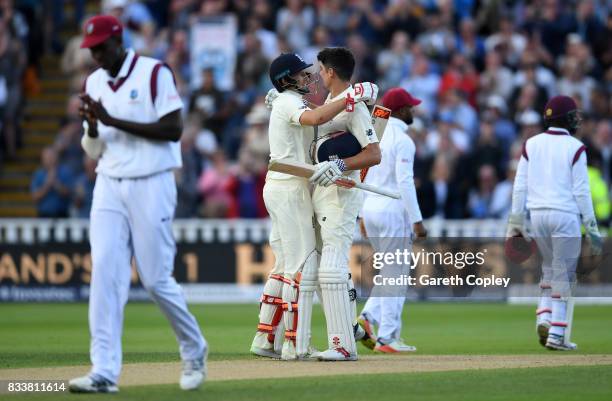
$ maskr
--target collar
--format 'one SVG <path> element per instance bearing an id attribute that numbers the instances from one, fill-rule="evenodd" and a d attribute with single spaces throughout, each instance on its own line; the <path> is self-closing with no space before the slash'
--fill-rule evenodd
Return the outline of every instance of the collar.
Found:
<path id="1" fill-rule="evenodd" d="M 327 97 L 326 103 L 332 102 L 343 98 L 347 96 L 345 95 L 352 89 L 352 85 L 349 84 L 349 85 L 346 89 L 336 96 L 332 98 L 331 97 L 331 92 Z"/>
<path id="2" fill-rule="evenodd" d="M 405 122 L 400 119 L 396 117 L 390 116 L 389 121 L 389 123 L 394 125 L 396 126 L 403 131 L 407 131 L 409 126 Z"/>
<path id="3" fill-rule="evenodd" d="M 570 135 L 569 131 L 565 129 L 556 127 L 549 127 L 545 132 L 546 134 L 555 135 Z"/>
<path id="4" fill-rule="evenodd" d="M 108 83 L 113 91 L 117 91 L 129 76 L 133 70 L 135 66 L 138 56 L 132 49 L 128 49 L 126 57 L 116 77 L 115 78 L 111 77 L 105 70 L 108 78 Z"/>

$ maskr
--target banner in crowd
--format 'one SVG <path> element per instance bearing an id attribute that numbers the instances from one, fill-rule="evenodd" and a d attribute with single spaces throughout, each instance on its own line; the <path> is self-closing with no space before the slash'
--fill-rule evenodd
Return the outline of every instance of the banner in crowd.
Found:
<path id="1" fill-rule="evenodd" d="M 191 84 L 193 88 L 198 88 L 202 83 L 202 70 L 207 69 L 212 69 L 218 90 L 229 91 L 234 89 L 234 73 L 237 56 L 238 34 L 236 18 L 230 14 L 221 16 L 202 18 L 192 26 L 190 34 L 191 74 Z"/>

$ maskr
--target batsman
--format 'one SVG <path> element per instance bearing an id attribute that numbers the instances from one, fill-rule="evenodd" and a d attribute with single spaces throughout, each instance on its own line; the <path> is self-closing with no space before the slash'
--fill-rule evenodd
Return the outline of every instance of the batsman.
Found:
<path id="1" fill-rule="evenodd" d="M 313 222 L 313 208 L 309 183 L 307 179 L 269 170 L 263 192 L 264 201 L 271 218 L 272 226 L 269 241 L 275 257 L 275 265 L 265 285 L 260 308 L 258 330 L 251 347 L 251 352 L 257 355 L 288 360 L 297 358 L 295 347 L 298 321 L 298 295 L 300 287 L 300 275 L 307 271 L 316 271 L 318 260 Z M 269 130 L 270 154 L 271 161 L 288 160 L 307 162 L 307 146 L 312 136 L 308 136 L 306 128 L 326 123 L 339 113 L 347 109 L 351 110 L 361 101 L 373 101 L 376 95 L 373 91 L 374 85 L 362 84 L 369 90 L 357 92 L 352 89 L 328 103 L 315 109 L 310 109 L 302 97 L 309 92 L 316 76 L 308 71 L 312 64 L 307 64 L 298 54 L 282 54 L 273 61 L 270 67 L 270 78 L 279 95 L 272 102 Z M 283 325 L 285 329 L 282 349 L 277 335 Z"/>

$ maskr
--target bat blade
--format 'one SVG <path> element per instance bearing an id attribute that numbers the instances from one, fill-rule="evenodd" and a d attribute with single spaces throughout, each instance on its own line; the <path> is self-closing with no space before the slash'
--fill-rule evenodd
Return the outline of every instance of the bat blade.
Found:
<path id="1" fill-rule="evenodd" d="M 384 131 L 391 115 L 391 110 L 379 105 L 375 105 L 372 111 L 371 117 L 372 119 L 372 124 L 379 141 L 381 140 L 384 134 Z"/>

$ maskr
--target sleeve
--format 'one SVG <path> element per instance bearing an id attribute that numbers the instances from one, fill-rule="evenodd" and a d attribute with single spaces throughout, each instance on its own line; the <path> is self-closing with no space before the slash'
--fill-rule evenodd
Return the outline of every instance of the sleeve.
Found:
<path id="1" fill-rule="evenodd" d="M 422 221 L 422 217 L 417 198 L 416 189 L 414 183 L 414 175 L 413 171 L 415 150 L 414 144 L 410 141 L 402 140 L 396 145 L 395 172 L 398 187 L 403 204 L 409 215 L 410 221 L 412 224 Z"/>
<path id="2" fill-rule="evenodd" d="M 587 159 L 585 153 L 582 151 L 572 168 L 572 192 L 581 214 L 583 222 L 595 219 L 595 216 L 590 188 L 587 167 Z"/>
<path id="3" fill-rule="evenodd" d="M 351 133 L 356 137 L 362 148 L 364 148 L 371 143 L 378 143 L 378 139 L 373 128 L 372 121 L 368 108 L 363 102 L 360 102 L 355 105 L 355 109 L 352 114 L 348 122 L 348 127 Z"/>
<path id="4" fill-rule="evenodd" d="M 520 214 L 525 212 L 527 192 L 528 164 L 526 157 L 522 157 L 519 161 L 513 187 L 512 198 L 512 214 Z"/>
<path id="5" fill-rule="evenodd" d="M 284 105 L 287 118 L 290 124 L 294 125 L 301 126 L 300 119 L 302 114 L 309 109 L 305 104 L 296 99 L 296 101 L 289 102 Z"/>
<path id="6" fill-rule="evenodd" d="M 155 110 L 158 118 L 161 118 L 169 113 L 182 108 L 183 107 L 183 103 L 177 90 L 171 70 L 163 64 L 159 64 L 154 67 L 151 78 L 151 94 Z"/>

